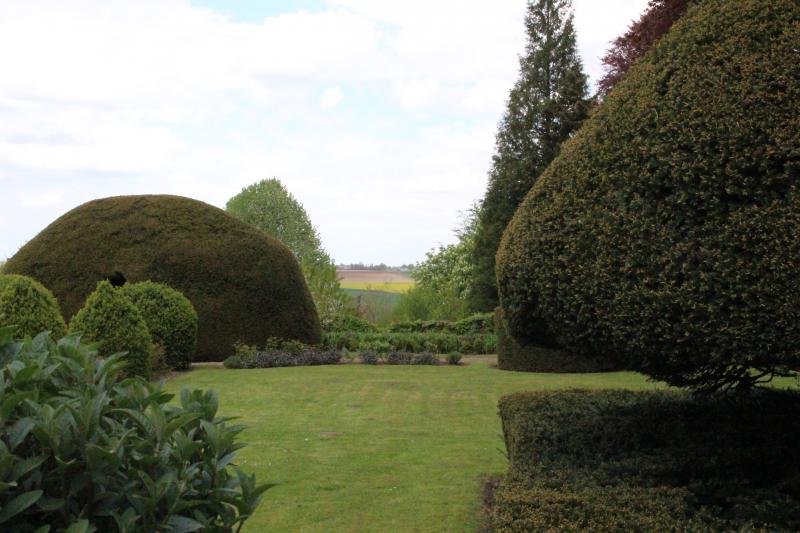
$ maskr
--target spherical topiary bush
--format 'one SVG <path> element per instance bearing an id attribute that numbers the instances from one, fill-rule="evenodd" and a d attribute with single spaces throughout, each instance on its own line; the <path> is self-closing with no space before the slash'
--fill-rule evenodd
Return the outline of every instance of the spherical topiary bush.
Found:
<path id="1" fill-rule="evenodd" d="M 6 265 L 7 272 L 31 275 L 48 286 L 59 299 L 65 317 L 72 316 L 99 281 L 113 277 L 120 282 L 152 281 L 174 287 L 190 300 L 199 315 L 197 360 L 223 360 L 233 353 L 233 343 L 259 344 L 269 337 L 299 340 L 308 344 L 318 344 L 321 338 L 319 319 L 301 271 L 292 253 L 281 243 L 217 208 L 195 200 L 173 196 L 127 196 L 95 200 L 68 212 L 27 243 Z"/>
<path id="2" fill-rule="evenodd" d="M 170 369 L 185 369 L 189 367 L 197 345 L 197 313 L 189 300 L 178 291 L 166 285 L 148 282 L 128 283 L 121 288 L 122 293 L 132 301 L 142 314 L 154 343 L 163 347 L 165 362 Z"/>
<path id="3" fill-rule="evenodd" d="M 800 3 L 796 0 L 708 0 L 696 3 L 618 85 L 532 189 L 506 231 L 498 256 L 498 281 L 511 334 L 524 341 L 542 323 L 559 344 L 575 352 L 605 355 L 673 384 L 711 390 L 752 386 L 756 376 L 783 372 L 800 364 L 800 91 Z"/>
<path id="4" fill-rule="evenodd" d="M 16 336 L 23 337 L 28 336 L 32 337 L 44 331 L 50 331 L 53 337 L 59 338 L 66 334 L 66 325 L 62 317 L 57 300 L 48 289 L 34 279 L 25 276 L 15 275 L 0 275 L 0 327 L 14 325 L 19 328 L 14 332 Z"/>
<path id="5" fill-rule="evenodd" d="M 70 333 L 82 333 L 83 342 L 99 342 L 99 353 L 103 356 L 109 356 L 121 352 L 127 352 L 126 360 L 128 373 L 145 377 L 149 376 L 151 359 L 153 348 L 151 337 L 141 311 L 120 290 L 113 287 L 109 281 L 103 281 L 98 284 L 96 289 L 87 299 L 85 305 L 70 321 L 69 329 Z"/>

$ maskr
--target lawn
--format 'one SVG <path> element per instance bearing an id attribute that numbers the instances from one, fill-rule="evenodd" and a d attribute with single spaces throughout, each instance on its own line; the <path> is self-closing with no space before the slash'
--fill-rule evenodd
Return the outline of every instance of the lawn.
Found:
<path id="1" fill-rule="evenodd" d="M 338 366 L 250 370 L 198 369 L 181 375 L 167 383 L 167 389 L 176 392 L 183 387 L 217 389 L 223 414 L 240 416 L 250 427 L 242 436 L 249 445 L 241 452 L 240 462 L 262 482 L 278 483 L 266 493 L 263 505 L 244 530 L 251 532 L 272 531 L 475 531 L 479 509 L 479 478 L 485 474 L 501 473 L 507 468 L 496 402 L 503 395 L 517 391 L 572 388 L 611 388 L 650 389 L 656 386 L 634 373 L 584 374 L 537 374 L 504 372 L 492 368 L 485 362 L 459 367 L 418 367 L 343 365 Z"/>

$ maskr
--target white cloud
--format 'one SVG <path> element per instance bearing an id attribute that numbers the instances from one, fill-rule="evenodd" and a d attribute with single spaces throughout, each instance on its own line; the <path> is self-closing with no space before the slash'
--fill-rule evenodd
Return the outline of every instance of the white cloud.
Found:
<path id="1" fill-rule="evenodd" d="M 304 202 L 333 256 L 343 261 L 406 262 L 418 259 L 436 242 L 450 241 L 458 213 L 483 192 L 496 127 L 518 68 L 517 57 L 524 45 L 524 0 L 481 2 L 446 0 L 327 0 L 324 10 L 290 12 L 253 24 L 238 23 L 214 10 L 192 6 L 188 0 L 6 0 L 0 3 L 0 188 L 11 197 L 0 220 L 0 257 L 8 255 L 65 211 L 92 198 L 111 195 L 160 192 L 187 195 L 218 205 L 252 181 L 276 175 Z M 590 73 L 597 76 L 599 55 L 642 8 L 647 0 L 575 0 L 581 51 Z M 341 105 L 346 92 L 348 105 L 333 113 L 319 113 Z"/>
<path id="2" fill-rule="evenodd" d="M 326 90 L 322 96 L 320 100 L 319 104 L 322 109 L 330 109 L 336 107 L 342 100 L 344 95 L 341 89 L 337 87 L 333 87 Z"/>

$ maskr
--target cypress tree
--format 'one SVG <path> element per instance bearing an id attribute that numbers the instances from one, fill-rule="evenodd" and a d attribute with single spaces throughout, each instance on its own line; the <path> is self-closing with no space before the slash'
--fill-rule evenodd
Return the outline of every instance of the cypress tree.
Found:
<path id="1" fill-rule="evenodd" d="M 471 306 L 476 310 L 488 310 L 497 306 L 497 289 L 495 275 L 495 257 L 503 232 L 518 206 L 538 177 L 558 154 L 561 143 L 570 137 L 586 117 L 590 106 L 587 82 L 577 50 L 576 36 L 570 0 L 537 0 L 529 2 L 525 22 L 528 40 L 524 55 L 520 57 L 520 75 L 508 98 L 507 109 L 500 123 L 488 186 L 478 214 L 478 227 L 473 255 L 474 267 L 471 295 Z"/>

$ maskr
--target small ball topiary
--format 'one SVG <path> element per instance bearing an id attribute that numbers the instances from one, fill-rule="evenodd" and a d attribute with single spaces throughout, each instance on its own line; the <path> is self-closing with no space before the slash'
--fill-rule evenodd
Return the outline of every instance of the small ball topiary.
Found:
<path id="1" fill-rule="evenodd" d="M 121 292 L 133 302 L 142 314 L 154 343 L 163 347 L 166 364 L 171 368 L 181 370 L 189 367 L 197 345 L 197 333 L 198 319 L 196 311 L 189 300 L 180 292 L 166 285 L 147 281 L 136 283 L 129 283 L 120 288 Z"/>
<path id="2" fill-rule="evenodd" d="M 99 342 L 99 353 L 104 357 L 120 352 L 127 352 L 127 373 L 147 377 L 150 373 L 150 367 L 153 350 L 152 340 L 145 321 L 139 309 L 120 290 L 116 289 L 107 281 L 99 282 L 96 289 L 87 299 L 85 304 L 72 319 L 69 327 L 70 333 L 82 333 L 82 340 L 89 342 Z"/>
<path id="3" fill-rule="evenodd" d="M 53 337 L 60 338 L 66 334 L 66 325 L 60 311 L 58 302 L 49 290 L 37 281 L 29 277 L 18 275 L 0 275 L 0 327 L 14 325 L 18 327 L 14 334 L 20 337 L 32 337 L 44 331 L 50 331 Z"/>
<path id="4" fill-rule="evenodd" d="M 800 60 L 800 3 L 796 0 L 708 0 L 692 4 L 685 14 L 625 76 L 540 178 L 507 227 L 498 255 L 498 285 L 510 332 L 524 343 L 546 334 L 574 353 L 602 354 L 668 383 L 709 391 L 731 388 L 745 389 L 800 366 L 800 135 Z"/>

